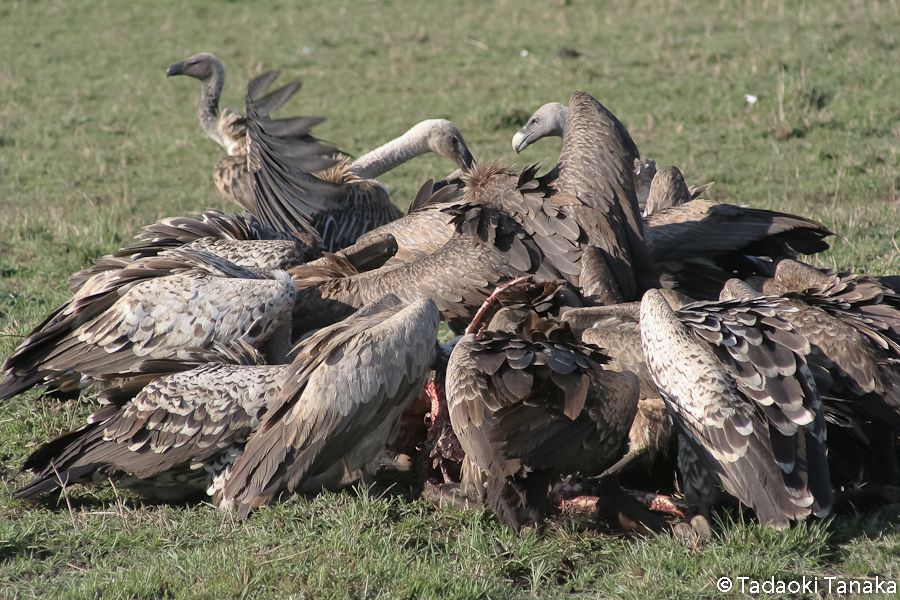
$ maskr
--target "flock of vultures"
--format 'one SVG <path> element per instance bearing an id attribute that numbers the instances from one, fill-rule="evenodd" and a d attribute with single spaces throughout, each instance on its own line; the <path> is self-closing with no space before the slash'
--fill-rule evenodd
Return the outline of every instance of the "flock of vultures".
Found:
<path id="1" fill-rule="evenodd" d="M 263 504 L 374 480 L 379 471 L 407 469 L 432 501 L 486 507 L 515 531 L 539 526 L 549 514 L 584 508 L 645 530 L 665 530 L 679 514 L 706 528 L 702 516 L 721 503 L 741 503 L 774 528 L 832 513 L 845 497 L 892 501 L 900 475 L 894 445 L 900 426 L 900 303 L 896 278 L 822 271 L 796 259 L 828 249 L 829 230 L 815 220 L 701 199 L 709 185 L 689 188 L 679 170 L 642 158 L 627 130 L 608 109 L 584 91 L 540 108 L 512 140 L 516 152 L 546 135 L 564 138 L 558 163 L 543 176 L 535 165 L 516 170 L 503 161 L 475 162 L 456 126 L 432 119 L 354 161 L 311 135 L 320 117 L 272 117 L 301 86 L 295 82 L 269 92 L 278 72 L 265 73 L 248 84 L 245 115 L 218 108 L 225 72 L 216 57 L 202 53 L 167 69 L 201 81 L 200 120 L 205 133 L 228 152 L 215 168 L 215 185 L 242 210 L 166 218 L 145 228 L 133 245 L 99 259 L 67 282 L 73 296 L 46 317 L 3 364 L 2 400 L 39 386 L 61 401 L 85 395 L 96 407 L 85 425 L 41 444 L 22 465 L 34 475 L 13 497 L 24 500 L 77 484 L 109 482 L 161 503 L 201 498 L 244 517 Z M 457 166 L 444 180 L 425 182 L 404 216 L 376 177 L 426 152 L 436 152 Z M 437 341 L 441 320 L 457 336 L 448 344 Z"/>

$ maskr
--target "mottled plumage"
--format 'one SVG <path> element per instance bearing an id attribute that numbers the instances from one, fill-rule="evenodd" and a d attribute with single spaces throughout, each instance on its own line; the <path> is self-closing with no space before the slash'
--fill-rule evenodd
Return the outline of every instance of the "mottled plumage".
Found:
<path id="1" fill-rule="evenodd" d="M 95 274 L 125 268 L 137 259 L 156 256 L 161 252 L 180 248 L 188 250 L 201 250 L 222 258 L 240 267 L 268 270 L 285 270 L 308 261 L 321 254 L 318 244 L 310 234 L 293 234 L 276 231 L 262 224 L 250 213 L 229 215 L 214 209 L 208 209 L 197 217 L 177 217 L 165 218 L 152 225 L 144 227 L 145 232 L 136 236 L 137 243 L 94 261 L 94 266 L 79 271 L 68 280 L 67 285 L 72 292 L 77 292 L 86 281 Z"/>
<path id="2" fill-rule="evenodd" d="M 160 501 L 176 501 L 204 494 L 214 495 L 219 491 L 249 435 L 258 425 L 260 416 L 275 397 L 281 380 L 290 365 L 267 366 L 251 347 L 241 342 L 232 347 L 215 344 L 213 353 L 186 349 L 183 361 L 145 360 L 137 369 L 143 373 L 101 393 L 99 398 L 111 403 L 92 414 L 86 425 L 47 442 L 26 459 L 23 469 L 32 471 L 35 476 L 29 484 L 14 493 L 14 498 L 25 498 L 49 492 L 65 484 L 100 482 L 113 478 L 119 485 Z"/>
<path id="3" fill-rule="evenodd" d="M 135 365 L 145 358 L 171 358 L 186 347 L 209 348 L 214 344 L 242 339 L 256 347 L 265 346 L 273 362 L 283 359 L 289 343 L 290 317 L 296 291 L 292 279 L 283 270 L 260 275 L 202 251 L 177 250 L 138 260 L 119 270 L 95 275 L 68 301 L 48 316 L 3 364 L 6 375 L 0 388 L 0 398 L 8 398 L 36 385 L 47 384 L 64 391 L 77 389 L 80 375 L 96 378 L 131 372 Z"/>
<path id="4" fill-rule="evenodd" d="M 254 507 L 270 503 L 283 494 L 342 488 L 366 474 L 371 475 L 386 444 L 393 435 L 403 409 L 421 388 L 434 356 L 439 316 L 437 309 L 431 300 L 421 300 L 404 307 L 396 297 L 388 296 L 335 325 L 315 333 L 298 346 L 294 365 L 302 365 L 290 371 L 276 400 L 234 467 L 231 478 L 225 487 L 224 500 L 238 507 L 241 515 L 245 515 Z"/>
<path id="5" fill-rule="evenodd" d="M 554 475 L 569 472 L 598 473 L 618 458 L 636 410 L 639 384 L 634 374 L 604 371 L 598 363 L 606 360 L 603 355 L 576 342 L 567 329 L 531 313 L 514 334 L 486 331 L 481 339 L 474 334 L 464 336 L 453 350 L 447 372 L 447 398 L 453 427 L 471 465 L 485 473 L 487 502 L 504 523 L 516 530 L 542 520 L 550 482 Z M 477 484 L 463 482 L 467 488 L 478 488 Z"/>
<path id="6" fill-rule="evenodd" d="M 804 358 L 810 345 L 778 314 L 794 309 L 778 298 L 693 303 L 679 308 L 672 307 L 661 292 L 650 289 L 641 302 L 641 337 L 647 363 L 684 442 L 690 445 L 690 452 L 678 452 L 683 472 L 701 468 L 718 479 L 727 491 L 755 510 L 761 521 L 780 527 L 813 513 L 823 515 L 831 509 L 832 495 L 825 450 L 826 427 L 821 401 Z M 703 477 L 684 479 L 686 495 L 708 501 L 710 490 L 693 487 L 700 479 L 707 487 L 713 480 Z M 699 465 L 684 463 L 691 452 L 700 460 Z"/>
<path id="7" fill-rule="evenodd" d="M 640 396 L 637 412 L 628 434 L 628 453 L 635 456 L 646 455 L 645 464 L 651 461 L 661 453 L 666 451 L 672 435 L 672 423 L 666 412 L 665 404 L 651 375 L 643 353 L 639 320 L 620 316 L 600 317 L 592 326 L 580 332 L 580 340 L 584 343 L 601 348 L 608 355 L 609 360 L 605 365 L 606 369 L 618 372 L 632 372 L 638 377 L 640 385 Z M 570 311 L 564 318 L 567 322 L 570 317 L 577 319 L 577 311 Z M 640 303 L 632 303 L 638 310 Z"/>
<path id="8" fill-rule="evenodd" d="M 900 348 L 896 334 L 900 327 L 900 297 L 869 276 L 850 273 L 831 275 L 795 261 L 786 260 L 779 263 L 773 279 L 756 282 L 764 293 L 782 296 L 796 311 L 783 315 L 796 331 L 806 337 L 812 348 L 808 361 L 823 399 L 829 421 L 831 459 L 843 472 L 845 482 L 856 486 L 865 482 L 896 485 L 899 475 L 893 438 L 900 429 L 900 374 L 896 366 L 900 361 Z M 752 297 L 756 293 L 742 282 L 730 281 L 723 292 L 734 297 Z"/>
<path id="9" fill-rule="evenodd" d="M 117 479 L 119 485 L 167 502 L 206 492 L 221 508 L 237 506 L 245 516 L 251 507 L 275 500 L 282 492 L 336 490 L 364 476 L 373 474 L 386 443 L 393 437 L 402 408 L 421 387 L 436 348 L 438 313 L 430 300 L 403 307 L 395 297 L 388 297 L 359 311 L 353 318 L 315 334 L 298 346 L 295 360 L 290 365 L 266 366 L 249 346 L 240 341 L 237 350 L 215 344 L 215 352 L 187 349 L 181 361 L 142 359 L 132 377 L 115 381 L 117 386 L 101 393 L 101 398 L 111 405 L 94 412 L 86 426 L 48 442 L 29 457 L 24 467 L 35 472 L 35 480 L 15 494 L 19 499 L 43 493 L 65 484 Z"/>
<path id="10" fill-rule="evenodd" d="M 715 298 L 725 280 L 736 275 L 743 277 L 766 273 L 766 267 L 771 265 L 770 259 L 795 258 L 798 253 L 809 254 L 825 250 L 829 246 L 822 239 L 832 234 L 820 224 L 810 220 L 780 213 L 717 204 L 696 198 L 712 184 L 688 189 L 676 167 L 668 167 L 655 176 L 655 164 L 645 160 L 636 162 L 632 176 L 636 192 L 642 191 L 648 195 L 643 230 L 644 239 L 655 267 L 674 279 L 681 290 L 691 295 L 709 299 Z M 517 152 L 542 137 L 553 135 L 567 135 L 563 128 L 570 110 L 566 105 L 551 103 L 540 108 L 513 139 L 513 146 Z M 648 175 L 656 182 L 657 190 L 653 199 L 649 198 L 651 184 Z M 639 248 L 640 244 L 629 246 L 618 239 L 619 249 Z M 637 228 L 628 222 L 628 227 L 620 230 L 626 232 Z M 634 268 L 640 272 L 648 269 L 639 265 Z M 606 174 L 604 181 L 617 181 Z M 641 193 L 637 193 L 637 203 L 641 205 Z M 643 252 L 638 250 L 639 258 L 643 261 Z"/>
<path id="11" fill-rule="evenodd" d="M 575 286 L 587 302 L 612 302 L 633 299 L 638 287 L 634 269 L 645 264 L 631 180 L 627 177 L 634 159 L 633 144 L 622 127 L 606 109 L 587 94 L 575 92 L 570 119 L 572 130 L 567 136 L 559 165 L 545 177 L 535 178 L 536 167 L 528 167 L 518 175 L 502 165 L 478 165 L 463 177 L 466 187 L 461 201 L 434 207 L 448 216 L 455 232 L 438 250 L 419 258 L 366 273 L 339 278 L 300 290 L 294 326 L 298 333 L 345 316 L 349 310 L 386 293 L 394 293 L 406 301 L 424 297 L 433 298 L 445 319 L 468 321 L 493 288 L 518 276 L 532 274 L 539 280 L 563 279 Z"/>

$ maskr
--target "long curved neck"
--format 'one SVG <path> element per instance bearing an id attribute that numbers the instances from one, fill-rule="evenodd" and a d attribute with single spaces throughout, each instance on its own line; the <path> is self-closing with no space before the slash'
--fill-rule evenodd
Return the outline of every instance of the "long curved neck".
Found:
<path id="1" fill-rule="evenodd" d="M 211 76 L 203 80 L 199 108 L 199 118 L 206 135 L 224 147 L 226 147 L 219 128 L 219 102 L 225 79 L 225 70 L 221 63 L 216 62 Z"/>
<path id="2" fill-rule="evenodd" d="M 377 177 L 416 157 L 420 156 L 431 151 L 427 142 L 428 135 L 438 120 L 426 120 L 416 125 L 403 135 L 366 154 L 352 163 L 350 170 L 361 178 L 372 179 Z"/>

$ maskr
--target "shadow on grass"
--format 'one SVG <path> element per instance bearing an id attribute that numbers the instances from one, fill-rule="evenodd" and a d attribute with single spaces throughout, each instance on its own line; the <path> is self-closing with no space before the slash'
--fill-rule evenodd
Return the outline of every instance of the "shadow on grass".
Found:
<path id="1" fill-rule="evenodd" d="M 831 521 L 829 526 L 830 540 L 832 544 L 842 544 L 855 539 L 866 538 L 873 540 L 879 539 L 886 535 L 900 532 L 900 504 L 891 504 L 880 508 L 866 511 L 855 512 L 851 514 L 838 515 Z"/>
<path id="2" fill-rule="evenodd" d="M 43 561 L 52 557 L 55 553 L 52 549 L 42 546 L 35 533 L 24 538 L 15 541 L 9 540 L 0 542 L 0 565 L 13 561 L 19 558 L 26 558 L 30 560 L 36 560 Z"/>

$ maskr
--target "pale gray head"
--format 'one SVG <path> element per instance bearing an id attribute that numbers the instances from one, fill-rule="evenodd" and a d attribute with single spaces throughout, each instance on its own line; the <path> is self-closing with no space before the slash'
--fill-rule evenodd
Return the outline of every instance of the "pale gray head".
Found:
<path id="1" fill-rule="evenodd" d="M 526 124 L 513 136 L 512 147 L 518 154 L 532 143 L 544 137 L 552 136 L 559 137 L 564 137 L 565 130 L 569 109 L 566 105 L 556 102 L 543 105 L 531 116 Z"/>
<path id="2" fill-rule="evenodd" d="M 470 169 L 474 161 L 473 157 L 457 128 L 449 121 L 441 119 L 426 121 L 429 125 L 426 141 L 430 151 L 438 154 L 452 161 L 460 168 L 465 170 Z"/>
<path id="3" fill-rule="evenodd" d="M 167 76 L 186 75 L 202 81 L 206 80 L 218 73 L 224 74 L 224 69 L 221 63 L 213 54 L 207 53 L 201 53 L 191 57 L 184 61 L 171 65 L 166 72 Z"/>

